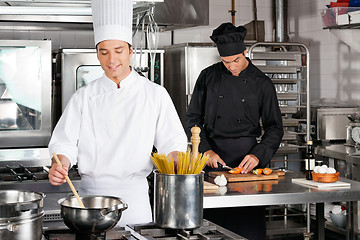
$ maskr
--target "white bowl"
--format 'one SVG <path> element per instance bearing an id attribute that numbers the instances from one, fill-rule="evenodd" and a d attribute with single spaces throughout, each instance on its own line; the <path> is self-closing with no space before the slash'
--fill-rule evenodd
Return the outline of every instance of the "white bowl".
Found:
<path id="1" fill-rule="evenodd" d="M 347 223 L 347 219 L 346 218 L 347 216 L 343 214 L 333 214 L 330 210 L 330 217 L 334 224 L 339 227 L 343 228 L 345 227 Z"/>

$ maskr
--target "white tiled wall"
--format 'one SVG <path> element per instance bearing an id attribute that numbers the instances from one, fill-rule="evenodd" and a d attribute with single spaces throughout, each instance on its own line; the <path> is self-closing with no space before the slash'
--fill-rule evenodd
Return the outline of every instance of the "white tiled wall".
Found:
<path id="1" fill-rule="evenodd" d="M 360 53 L 354 50 L 340 40 L 328 30 L 323 29 L 321 14 L 321 10 L 326 8 L 325 4 L 330 4 L 330 0 L 288 0 L 289 10 L 288 8 L 289 18 L 289 31 L 291 41 L 301 42 L 307 45 L 310 51 L 310 78 L 311 100 L 317 100 L 323 98 L 333 98 L 337 101 L 352 102 L 350 103 L 360 104 Z"/>

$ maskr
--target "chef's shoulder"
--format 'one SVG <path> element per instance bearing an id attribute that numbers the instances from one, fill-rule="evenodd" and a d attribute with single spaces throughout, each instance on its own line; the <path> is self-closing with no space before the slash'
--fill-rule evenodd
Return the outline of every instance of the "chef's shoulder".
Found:
<path id="1" fill-rule="evenodd" d="M 255 66 L 256 65 L 251 64 L 250 66 L 251 68 L 248 74 L 252 76 L 252 77 L 256 82 L 256 83 L 261 85 L 266 88 L 267 87 L 275 86 L 274 85 L 272 81 L 268 76 Z"/>
<path id="2" fill-rule="evenodd" d="M 146 92 L 155 94 L 164 93 L 164 92 L 167 93 L 167 90 L 162 86 L 154 82 L 153 82 L 147 78 L 139 75 L 138 78 L 139 83 L 141 84 Z"/>
<path id="3" fill-rule="evenodd" d="M 221 62 L 218 62 L 203 69 L 200 73 L 197 80 L 199 83 L 200 85 L 200 82 L 205 84 L 211 81 L 218 79 L 219 75 L 220 74 L 224 72 L 223 65 Z"/>
<path id="4" fill-rule="evenodd" d="M 98 78 L 100 79 L 97 79 L 80 88 L 72 95 L 71 100 L 80 101 L 84 101 L 82 100 L 87 99 L 93 96 L 98 95 L 102 93 L 104 93 L 109 90 L 103 87 L 105 86 L 102 83 L 103 79 L 102 78 Z"/>

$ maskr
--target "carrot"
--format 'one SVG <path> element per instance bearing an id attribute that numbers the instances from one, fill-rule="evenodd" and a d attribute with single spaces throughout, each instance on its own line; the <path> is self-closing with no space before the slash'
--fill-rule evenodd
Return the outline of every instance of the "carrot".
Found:
<path id="1" fill-rule="evenodd" d="M 268 168 L 264 168 L 263 170 L 263 174 L 268 175 L 272 173 L 272 169 Z"/>

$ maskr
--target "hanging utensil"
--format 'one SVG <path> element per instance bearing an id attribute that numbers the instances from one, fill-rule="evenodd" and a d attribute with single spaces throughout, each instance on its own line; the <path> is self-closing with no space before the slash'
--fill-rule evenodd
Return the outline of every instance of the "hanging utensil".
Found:
<path id="1" fill-rule="evenodd" d="M 85 207 L 78 194 L 76 190 L 68 176 L 65 176 L 65 178 L 73 193 L 77 200 L 79 204 L 82 208 L 86 208 Z M 62 167 L 62 165 L 60 161 L 55 153 L 53 153 L 54 158 L 59 166 Z"/>
<path id="2" fill-rule="evenodd" d="M 140 68 L 141 72 L 146 72 L 148 71 L 148 67 L 147 66 L 143 66 L 142 64 L 143 54 L 143 48 L 145 44 L 145 16 L 144 19 L 143 19 L 141 24 L 142 24 L 141 32 L 140 43 Z M 147 12 L 145 15 L 146 16 Z"/>
<path id="3" fill-rule="evenodd" d="M 148 47 L 150 54 L 151 74 L 150 80 L 154 81 L 154 70 L 155 64 L 156 52 L 158 44 L 158 40 L 159 28 L 155 21 L 154 16 L 154 6 L 149 10 L 148 15 L 149 22 L 147 26 L 147 32 L 146 30 Z"/>
<path id="4" fill-rule="evenodd" d="M 138 45 L 138 36 L 139 32 L 138 29 L 140 22 L 140 14 L 137 14 L 136 23 L 136 24 L 133 35 L 134 42 L 133 47 L 134 52 L 133 63 L 134 69 L 135 71 L 139 71 L 140 70 L 138 66 L 137 59 L 137 55 L 138 55 L 137 51 Z"/>

